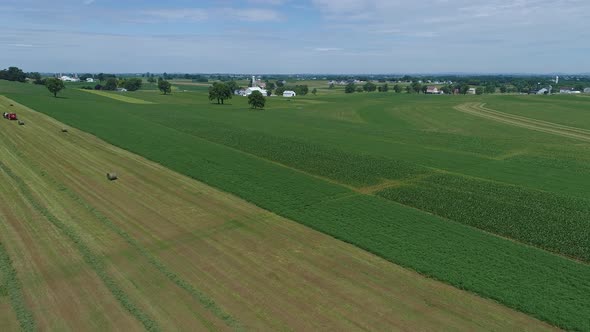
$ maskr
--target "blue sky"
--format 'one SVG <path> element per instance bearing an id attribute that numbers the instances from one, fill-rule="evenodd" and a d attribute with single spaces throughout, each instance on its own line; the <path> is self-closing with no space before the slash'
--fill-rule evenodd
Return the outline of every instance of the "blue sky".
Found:
<path id="1" fill-rule="evenodd" d="M 221 0 L 199 1 L 177 0 L 160 1 L 148 0 L 0 0 L 0 66 L 16 65 L 28 71 L 97 72 L 293 73 L 431 73 L 448 72 L 507 73 L 590 72 L 590 0 L 433 0 L 413 1 L 387 0 Z"/>

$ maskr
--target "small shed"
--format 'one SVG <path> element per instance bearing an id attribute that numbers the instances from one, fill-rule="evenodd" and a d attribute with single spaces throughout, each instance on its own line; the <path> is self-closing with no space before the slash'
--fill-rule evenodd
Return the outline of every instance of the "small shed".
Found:
<path id="1" fill-rule="evenodd" d="M 295 91 L 287 90 L 283 92 L 283 97 L 295 97 L 296 95 Z"/>

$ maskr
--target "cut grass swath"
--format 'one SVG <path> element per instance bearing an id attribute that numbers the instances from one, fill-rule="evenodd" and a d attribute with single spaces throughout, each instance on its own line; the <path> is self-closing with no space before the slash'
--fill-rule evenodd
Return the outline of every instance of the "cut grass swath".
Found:
<path id="1" fill-rule="evenodd" d="M 21 328 L 25 331 L 36 331 L 36 324 L 31 312 L 26 306 L 22 289 L 21 284 L 18 278 L 16 271 L 13 266 L 11 260 L 2 243 L 0 241 L 0 273 L 2 274 L 5 285 L 0 285 L 0 296 L 7 295 L 15 312 Z"/>
<path id="2" fill-rule="evenodd" d="M 103 259 L 97 255 L 83 242 L 81 237 L 70 227 L 69 227 L 54 215 L 36 199 L 25 182 L 8 167 L 0 161 L 0 169 L 4 171 L 15 183 L 18 189 L 37 212 L 43 216 L 64 234 L 68 237 L 80 253 L 84 260 L 95 272 L 113 295 L 126 310 L 142 323 L 146 330 L 152 332 L 161 331 L 156 322 L 139 308 L 106 272 L 106 267 Z"/>

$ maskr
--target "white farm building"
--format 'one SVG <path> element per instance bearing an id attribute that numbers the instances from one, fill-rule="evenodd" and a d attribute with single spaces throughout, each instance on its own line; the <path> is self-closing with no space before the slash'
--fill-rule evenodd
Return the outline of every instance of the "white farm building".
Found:
<path id="1" fill-rule="evenodd" d="M 289 90 L 283 92 L 283 97 L 295 97 L 296 95 L 297 94 L 293 91 Z"/>
<path id="2" fill-rule="evenodd" d="M 255 91 L 259 91 L 263 96 L 267 96 L 267 90 L 263 89 L 259 87 L 249 87 L 246 89 L 245 90 L 243 95 L 246 96 L 248 96 L 252 94 Z"/>
<path id="3" fill-rule="evenodd" d="M 59 77 L 60 80 L 66 82 L 79 82 L 80 80 L 76 77 L 72 77 L 64 75 Z"/>

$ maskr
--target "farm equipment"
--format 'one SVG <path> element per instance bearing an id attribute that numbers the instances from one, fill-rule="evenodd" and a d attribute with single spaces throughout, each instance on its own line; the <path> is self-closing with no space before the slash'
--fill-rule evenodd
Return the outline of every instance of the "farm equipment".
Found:
<path id="1" fill-rule="evenodd" d="M 18 124 L 20 125 L 24 125 L 26 123 L 24 121 L 18 120 Z"/>
<path id="2" fill-rule="evenodd" d="M 16 113 L 12 113 L 4 112 L 3 115 L 4 118 L 10 120 L 17 120 L 17 116 Z"/>
<path id="3" fill-rule="evenodd" d="M 116 173 L 107 173 L 107 178 L 109 181 L 113 181 L 118 179 L 118 177 Z"/>

